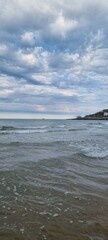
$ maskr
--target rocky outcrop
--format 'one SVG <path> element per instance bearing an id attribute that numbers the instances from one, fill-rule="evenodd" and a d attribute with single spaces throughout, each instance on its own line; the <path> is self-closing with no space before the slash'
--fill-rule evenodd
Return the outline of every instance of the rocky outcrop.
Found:
<path id="1" fill-rule="evenodd" d="M 94 114 L 87 115 L 83 117 L 79 116 L 76 118 L 72 120 L 108 120 L 108 109 L 104 109 L 104 110 L 98 112 Z"/>
<path id="2" fill-rule="evenodd" d="M 94 119 L 99 120 L 97 119 L 101 120 L 105 120 L 108 119 L 108 109 L 104 109 L 104 110 L 98 112 L 94 114 L 88 115 L 87 114 L 84 118 L 89 119 L 93 119 L 96 120 Z"/>

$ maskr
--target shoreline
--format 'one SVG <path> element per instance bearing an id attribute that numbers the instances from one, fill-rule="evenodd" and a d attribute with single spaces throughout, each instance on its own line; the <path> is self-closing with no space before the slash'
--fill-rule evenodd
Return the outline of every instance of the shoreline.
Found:
<path id="1" fill-rule="evenodd" d="M 81 118 L 77 118 L 67 119 L 68 120 L 108 120 L 108 118 L 104 117 L 106 118 L 103 117 L 103 118 L 89 117 L 90 118 L 83 117 L 79 117 Z"/>

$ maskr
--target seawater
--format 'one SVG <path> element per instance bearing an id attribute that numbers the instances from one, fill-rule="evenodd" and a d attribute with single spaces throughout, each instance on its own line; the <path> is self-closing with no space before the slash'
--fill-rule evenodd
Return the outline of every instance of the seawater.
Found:
<path id="1" fill-rule="evenodd" d="M 108 240 L 108 121 L 87 121 L 55 120 L 0 120 L 0 240 L 88 240 Z"/>

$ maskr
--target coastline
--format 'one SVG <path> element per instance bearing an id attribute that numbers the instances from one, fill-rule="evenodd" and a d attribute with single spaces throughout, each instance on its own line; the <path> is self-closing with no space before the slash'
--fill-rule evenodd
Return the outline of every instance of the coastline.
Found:
<path id="1" fill-rule="evenodd" d="M 96 113 L 87 115 L 83 117 L 79 116 L 75 117 L 77 118 L 72 118 L 69 120 L 108 120 L 108 109 L 105 109 Z"/>
<path id="2" fill-rule="evenodd" d="M 100 117 L 102 118 L 97 117 L 99 118 L 95 117 L 79 117 L 75 118 L 67 119 L 68 120 L 108 120 L 108 116 L 107 118 L 105 117 Z"/>

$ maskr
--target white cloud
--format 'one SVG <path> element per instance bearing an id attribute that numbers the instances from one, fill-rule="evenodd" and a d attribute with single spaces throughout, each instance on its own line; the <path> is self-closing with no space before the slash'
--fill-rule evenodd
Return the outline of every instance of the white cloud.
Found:
<path id="1" fill-rule="evenodd" d="M 47 111 L 47 107 L 43 105 L 36 105 L 35 108 L 36 111 L 43 112 Z"/>
<path id="2" fill-rule="evenodd" d="M 107 71 L 108 61 L 108 51 L 107 47 L 106 49 L 104 48 L 99 49 L 92 50 L 89 52 L 85 53 L 85 55 L 81 58 L 81 62 L 83 63 L 81 63 L 83 67 L 83 69 L 87 70 L 88 69 L 92 71 L 92 72 L 96 71 L 100 71 L 102 69 L 98 69 L 101 67 L 105 70 L 103 71 Z"/>
<path id="3" fill-rule="evenodd" d="M 53 76 L 52 78 L 51 74 L 47 73 L 48 74 L 40 73 L 42 74 L 33 73 L 31 76 L 33 80 L 36 80 L 40 82 L 40 83 L 47 84 L 51 84 L 53 81 Z"/>
<path id="4" fill-rule="evenodd" d="M 3 95 L 3 97 L 7 97 L 8 96 L 14 92 L 13 89 L 3 89 L 5 90 L 2 89 L 1 88 L 0 93 L 1 98 Z"/>
<path id="5" fill-rule="evenodd" d="M 20 62 L 25 65 L 26 65 L 30 67 L 35 66 L 39 63 L 38 62 L 36 58 L 33 53 L 23 53 L 21 50 L 17 53 L 17 57 L 19 61 Z"/>
<path id="6" fill-rule="evenodd" d="M 65 38 L 67 34 L 68 33 L 73 30 L 79 25 L 78 21 L 77 21 L 73 19 L 66 19 L 63 15 L 61 11 L 53 23 L 50 24 L 50 28 L 52 35 L 59 37 L 61 36 L 61 37 Z"/>
<path id="7" fill-rule="evenodd" d="M 6 54 L 8 50 L 7 46 L 4 44 L 0 44 L 0 56 L 2 56 L 6 55 Z"/>
<path id="8" fill-rule="evenodd" d="M 24 33 L 23 33 L 21 37 L 23 42 L 30 45 L 34 45 L 35 43 L 35 37 L 33 32 L 26 32 Z"/>

